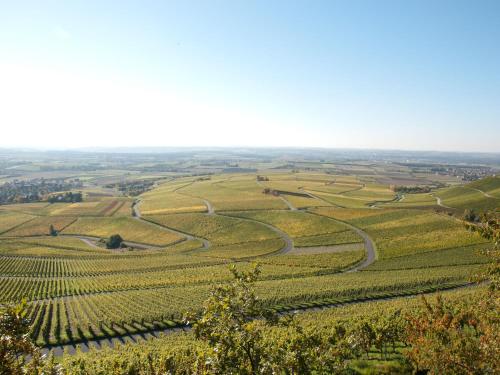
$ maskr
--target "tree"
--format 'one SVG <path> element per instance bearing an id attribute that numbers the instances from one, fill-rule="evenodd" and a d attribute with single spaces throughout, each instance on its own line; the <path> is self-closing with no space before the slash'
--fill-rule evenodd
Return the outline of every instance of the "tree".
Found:
<path id="1" fill-rule="evenodd" d="M 335 345 L 336 338 L 323 336 L 314 332 L 304 332 L 301 327 L 294 323 L 293 316 L 280 317 L 275 311 L 264 309 L 252 286 L 260 273 L 260 269 L 256 264 L 249 272 L 239 272 L 234 265 L 230 267 L 234 277 L 232 283 L 214 287 L 209 297 L 204 303 L 201 315 L 189 313 L 185 318 L 186 323 L 192 324 L 195 337 L 206 342 L 209 349 L 203 356 L 208 367 L 204 369 L 209 373 L 224 374 L 272 374 L 277 373 L 298 374 L 310 374 L 314 371 L 333 374 L 344 369 L 347 354 L 343 347 Z"/>
<path id="2" fill-rule="evenodd" d="M 349 340 L 353 348 L 357 352 L 361 352 L 365 353 L 367 360 L 369 357 L 369 353 L 372 346 L 375 344 L 376 334 L 373 327 L 371 323 L 368 319 L 362 319 L 357 322 L 355 327 L 351 333 Z"/>
<path id="3" fill-rule="evenodd" d="M 465 223 L 468 229 L 493 242 L 493 247 L 485 252 L 489 257 L 490 261 L 486 271 L 477 279 L 489 281 L 489 290 L 485 293 L 478 293 L 472 300 L 448 302 L 439 296 L 433 304 L 423 298 L 423 308 L 408 315 L 407 340 L 411 347 L 406 354 L 409 359 L 417 369 L 426 369 L 432 374 L 500 374 L 500 317 L 498 313 L 500 309 L 499 287 L 500 283 L 500 229 L 498 213 L 486 213 L 481 216 L 478 223 Z"/>
<path id="4" fill-rule="evenodd" d="M 479 219 L 479 217 L 475 212 L 473 209 L 467 209 L 464 211 L 463 218 L 464 220 L 468 222 L 474 222 Z"/>
<path id="5" fill-rule="evenodd" d="M 118 234 L 115 234 L 111 236 L 110 237 L 106 243 L 106 247 L 109 249 L 116 249 L 122 247 L 123 241 L 122 237 Z"/>
<path id="6" fill-rule="evenodd" d="M 447 301 L 439 295 L 434 304 L 423 298 L 423 308 L 419 311 L 413 313 L 408 316 L 407 339 L 411 347 L 406 353 L 407 358 L 413 363 L 417 370 L 428 370 L 430 374 L 500 374 L 500 349 L 498 345 L 500 341 L 500 319 L 498 315 L 500 308 L 499 300 L 486 298 L 478 301 Z"/>
<path id="7" fill-rule="evenodd" d="M 10 374 L 15 375 L 20 374 L 24 374 L 23 368 L 25 364 L 24 355 L 34 355 L 37 351 L 36 347 L 34 346 L 29 337 L 29 331 L 30 323 L 26 316 L 26 302 L 24 301 L 18 305 L 8 305 L 2 308 L 0 319 L 0 374 Z"/>
<path id="8" fill-rule="evenodd" d="M 57 236 L 58 234 L 58 232 L 52 224 L 50 224 L 49 229 L 49 235 L 52 236 Z"/>
<path id="9" fill-rule="evenodd" d="M 473 232 L 477 233 L 482 237 L 492 242 L 492 247 L 483 253 L 488 256 L 490 261 L 487 270 L 478 278 L 481 280 L 490 280 L 490 289 L 492 293 L 499 291 L 500 287 L 500 212 L 488 212 L 480 216 L 477 224 L 466 223 L 466 228 Z"/>

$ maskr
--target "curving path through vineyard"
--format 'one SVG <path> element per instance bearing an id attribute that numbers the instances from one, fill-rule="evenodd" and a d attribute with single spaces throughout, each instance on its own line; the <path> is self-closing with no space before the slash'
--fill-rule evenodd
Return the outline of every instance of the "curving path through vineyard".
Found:
<path id="1" fill-rule="evenodd" d="M 247 218 L 237 217 L 238 219 L 246 221 L 253 222 L 263 225 L 278 234 L 283 240 L 285 244 L 281 249 L 277 251 L 272 253 L 272 255 L 285 254 L 291 251 L 294 247 L 293 240 L 288 234 L 274 226 L 264 222 L 258 220 Z M 233 218 L 236 216 L 223 215 L 222 213 L 217 215 Z"/>
<path id="2" fill-rule="evenodd" d="M 77 238 L 81 240 L 90 246 L 97 248 L 102 249 L 104 248 L 99 246 L 95 244 L 103 238 L 92 236 L 72 234 L 58 234 L 58 236 L 63 237 L 68 237 Z M 141 249 L 152 249 L 154 250 L 161 249 L 161 247 L 150 245 L 148 244 L 129 241 L 122 241 L 126 246 Z M 118 251 L 119 249 L 115 249 Z"/>
<path id="3" fill-rule="evenodd" d="M 215 211 L 212 205 L 208 200 L 204 199 L 202 199 L 207 208 L 207 213 L 208 215 L 212 215 L 215 214 Z"/>
<path id="4" fill-rule="evenodd" d="M 488 193 L 484 192 L 484 191 L 477 188 L 471 188 L 469 189 L 475 190 L 483 194 L 485 197 L 490 198 L 496 198 Z"/>
<path id="5" fill-rule="evenodd" d="M 143 218 L 139 208 L 141 201 L 137 199 L 133 206 L 134 218 L 141 221 L 154 226 L 162 230 L 170 231 L 185 237 L 185 240 L 200 240 L 203 244 L 203 249 L 207 249 L 210 247 L 210 243 L 207 239 L 199 237 L 194 236 L 191 234 L 184 232 L 168 227 L 159 224 L 145 219 Z M 210 212 L 211 207 L 207 206 Z"/>
<path id="6" fill-rule="evenodd" d="M 449 209 L 453 209 L 453 208 L 442 203 L 442 202 L 441 198 L 435 195 L 433 195 L 436 200 L 438 206 Z"/>
<path id="7" fill-rule="evenodd" d="M 366 258 L 362 262 L 358 264 L 353 267 L 343 271 L 345 273 L 357 272 L 365 268 L 374 263 L 377 258 L 376 247 L 375 243 L 367 233 L 360 228 L 353 225 L 344 221 L 336 219 L 329 217 L 330 219 L 340 223 L 346 226 L 357 233 L 361 237 L 363 238 L 366 254 Z M 308 212 L 314 215 L 323 216 L 313 212 Z"/>
<path id="8" fill-rule="evenodd" d="M 288 208 L 292 211 L 296 211 L 298 210 L 295 206 L 294 207 L 292 203 L 285 198 L 281 196 L 278 197 L 288 206 Z"/>

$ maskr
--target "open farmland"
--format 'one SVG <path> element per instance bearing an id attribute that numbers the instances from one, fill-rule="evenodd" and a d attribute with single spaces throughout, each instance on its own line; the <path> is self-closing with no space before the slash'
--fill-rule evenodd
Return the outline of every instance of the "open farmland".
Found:
<path id="1" fill-rule="evenodd" d="M 232 276 L 228 270 L 229 264 L 237 264 L 239 269 L 249 269 L 255 261 L 261 264 L 262 274 L 256 287 L 263 304 L 278 310 L 304 309 L 332 304 L 407 295 L 465 285 L 471 275 L 483 267 L 485 258 L 477 252 L 485 247 L 484 240 L 466 231 L 459 218 L 435 212 L 437 201 L 434 195 L 448 191 L 441 188 L 430 193 L 396 195 L 388 185 L 379 183 L 383 169 L 377 169 L 377 178 L 370 174 L 370 169 L 363 165 L 356 168 L 352 165 L 345 167 L 353 175 L 306 171 L 298 172 L 266 170 L 253 173 L 213 173 L 209 175 L 163 175 L 139 196 L 127 196 L 103 185 L 121 181 L 114 171 L 99 177 L 87 176 L 89 187 L 84 186 L 86 201 L 75 203 L 33 203 L 0 205 L 0 302 L 7 303 L 28 299 L 28 315 L 32 321 L 31 336 L 42 346 L 82 343 L 89 340 L 116 339 L 181 326 L 180 318 L 188 310 L 197 310 L 210 293 L 213 283 L 228 283 Z M 118 233 L 128 245 L 125 249 L 107 250 L 102 242 Z M 488 181 L 483 187 L 485 194 L 496 194 L 496 183 Z M 135 173 L 130 179 L 132 186 L 142 179 Z M 49 236 L 50 224 L 59 232 L 57 236 Z M 445 189 L 469 189 L 461 186 Z"/>
<path id="2" fill-rule="evenodd" d="M 196 308 L 208 296 L 210 284 L 197 282 L 196 278 L 191 278 L 187 285 L 181 286 L 134 288 L 129 290 L 104 292 L 87 289 L 90 293 L 86 295 L 64 298 L 54 298 L 33 303 L 30 312 L 35 323 L 33 334 L 41 344 L 63 342 L 142 332 L 146 332 L 155 327 L 166 327 L 182 317 L 183 311 Z M 342 275 L 312 276 L 293 277 L 293 275 L 284 278 L 278 274 L 275 280 L 262 280 L 256 286 L 258 292 L 270 306 L 299 305 L 305 303 L 329 303 L 336 298 L 347 300 L 374 295 L 394 295 L 403 290 L 416 290 L 464 282 L 463 274 L 477 270 L 477 266 L 458 266 L 447 269 L 438 268 L 434 269 L 408 272 L 406 270 L 370 273 L 366 272 Z M 273 265 L 272 270 L 279 269 L 278 265 Z M 79 288 L 90 288 L 83 285 Z M 67 327 L 61 330 L 57 327 Z"/>
<path id="3" fill-rule="evenodd" d="M 0 211 L 0 234 L 8 231 L 13 229 L 22 224 L 25 223 L 34 218 L 33 216 L 27 214 L 15 212 Z"/>
<path id="4" fill-rule="evenodd" d="M 64 357 L 63 364 L 72 369 L 85 364 L 85 368 L 100 371 L 105 363 L 108 368 L 112 368 L 112 364 L 123 358 L 131 355 L 135 358 L 146 357 L 148 352 L 170 357 L 179 352 L 196 349 L 201 350 L 205 348 L 205 344 L 195 339 L 192 332 L 181 331 L 159 336 L 153 340 L 147 340 L 136 343 L 129 341 L 115 349 L 108 348 L 90 353 L 77 353 L 73 356 Z M 419 306 L 421 298 L 415 297 L 368 302 L 350 305 L 339 304 L 336 308 L 324 309 L 317 311 L 304 312 L 296 317 L 299 324 L 307 329 L 318 331 L 325 335 L 331 335 L 331 326 L 337 326 L 347 323 L 354 323 L 365 319 L 369 321 L 374 320 L 381 314 L 391 316 L 398 316 L 399 312 L 406 313 Z M 476 294 L 482 292 L 484 288 L 470 288 L 444 292 L 443 296 L 449 299 L 470 300 L 474 301 Z M 287 329 L 280 327 L 269 328 L 274 337 L 279 337 Z M 380 358 L 381 352 L 380 348 L 372 347 L 369 354 L 373 358 Z M 360 361 L 359 368 L 364 369 L 370 361 Z M 405 348 L 403 344 L 396 344 L 398 356 L 400 351 Z"/>

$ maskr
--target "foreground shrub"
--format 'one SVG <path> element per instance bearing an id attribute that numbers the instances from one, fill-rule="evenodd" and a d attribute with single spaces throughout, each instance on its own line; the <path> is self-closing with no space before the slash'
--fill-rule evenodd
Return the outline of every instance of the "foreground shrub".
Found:
<path id="1" fill-rule="evenodd" d="M 408 315 L 407 340 L 411 346 L 407 353 L 408 357 L 414 365 L 416 369 L 427 370 L 432 374 L 500 374 L 500 318 L 499 314 L 500 306 L 498 298 L 483 298 L 475 303 L 471 301 L 465 302 L 447 301 L 439 296 L 433 304 L 423 297 L 423 306 L 421 310 Z"/>

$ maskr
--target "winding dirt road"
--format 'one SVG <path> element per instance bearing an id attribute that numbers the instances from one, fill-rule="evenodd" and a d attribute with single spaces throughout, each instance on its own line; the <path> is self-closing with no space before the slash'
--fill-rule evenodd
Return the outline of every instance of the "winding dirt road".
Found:
<path id="1" fill-rule="evenodd" d="M 193 240 L 195 239 L 201 241 L 204 249 L 209 249 L 210 245 L 209 241 L 203 238 L 194 236 L 188 233 L 184 232 L 168 227 L 159 224 L 145 219 L 143 218 L 139 208 L 141 201 L 137 200 L 133 205 L 134 217 L 136 219 L 154 226 L 163 230 L 169 231 L 180 235 L 185 237 L 185 240 Z M 211 206 L 207 205 L 207 208 L 210 212 Z"/>
<path id="2" fill-rule="evenodd" d="M 471 188 L 469 189 L 475 190 L 483 194 L 485 197 L 490 198 L 495 198 L 495 197 L 479 189 L 475 188 Z"/>
<path id="3" fill-rule="evenodd" d="M 58 234 L 58 236 L 63 237 L 68 237 L 77 238 L 81 240 L 85 243 L 95 248 L 103 249 L 103 247 L 98 246 L 96 243 L 102 239 L 99 237 L 90 236 L 73 234 Z M 126 246 L 141 249 L 161 249 L 162 247 L 155 246 L 148 244 L 129 241 L 122 241 Z M 119 248 L 115 250 L 120 250 Z"/>
<path id="4" fill-rule="evenodd" d="M 208 200 L 204 199 L 202 199 L 207 208 L 207 214 L 210 215 L 214 215 L 215 213 L 215 211 L 212 205 Z"/>
<path id="5" fill-rule="evenodd" d="M 245 221 L 254 222 L 265 226 L 276 233 L 284 240 L 285 244 L 280 250 L 269 255 L 285 254 L 291 251 L 294 247 L 292 238 L 288 234 L 281 230 L 276 227 L 258 220 L 236 216 L 224 215 L 219 213 L 218 215 L 227 217 L 240 219 Z"/>
<path id="6" fill-rule="evenodd" d="M 348 226 L 363 238 L 366 252 L 366 257 L 364 261 L 354 267 L 350 269 L 345 271 L 345 273 L 350 273 L 359 271 L 367 267 L 376 261 L 376 248 L 374 243 L 367 233 L 360 229 L 349 224 L 343 223 Z"/>
<path id="7" fill-rule="evenodd" d="M 443 204 L 441 198 L 435 195 L 432 195 L 436 200 L 438 206 L 449 209 L 454 209 L 451 207 Z"/>
<path id="8" fill-rule="evenodd" d="M 281 196 L 278 197 L 288 206 L 288 208 L 292 211 L 296 211 L 298 210 L 294 205 L 293 207 L 292 203 L 285 198 Z"/>

